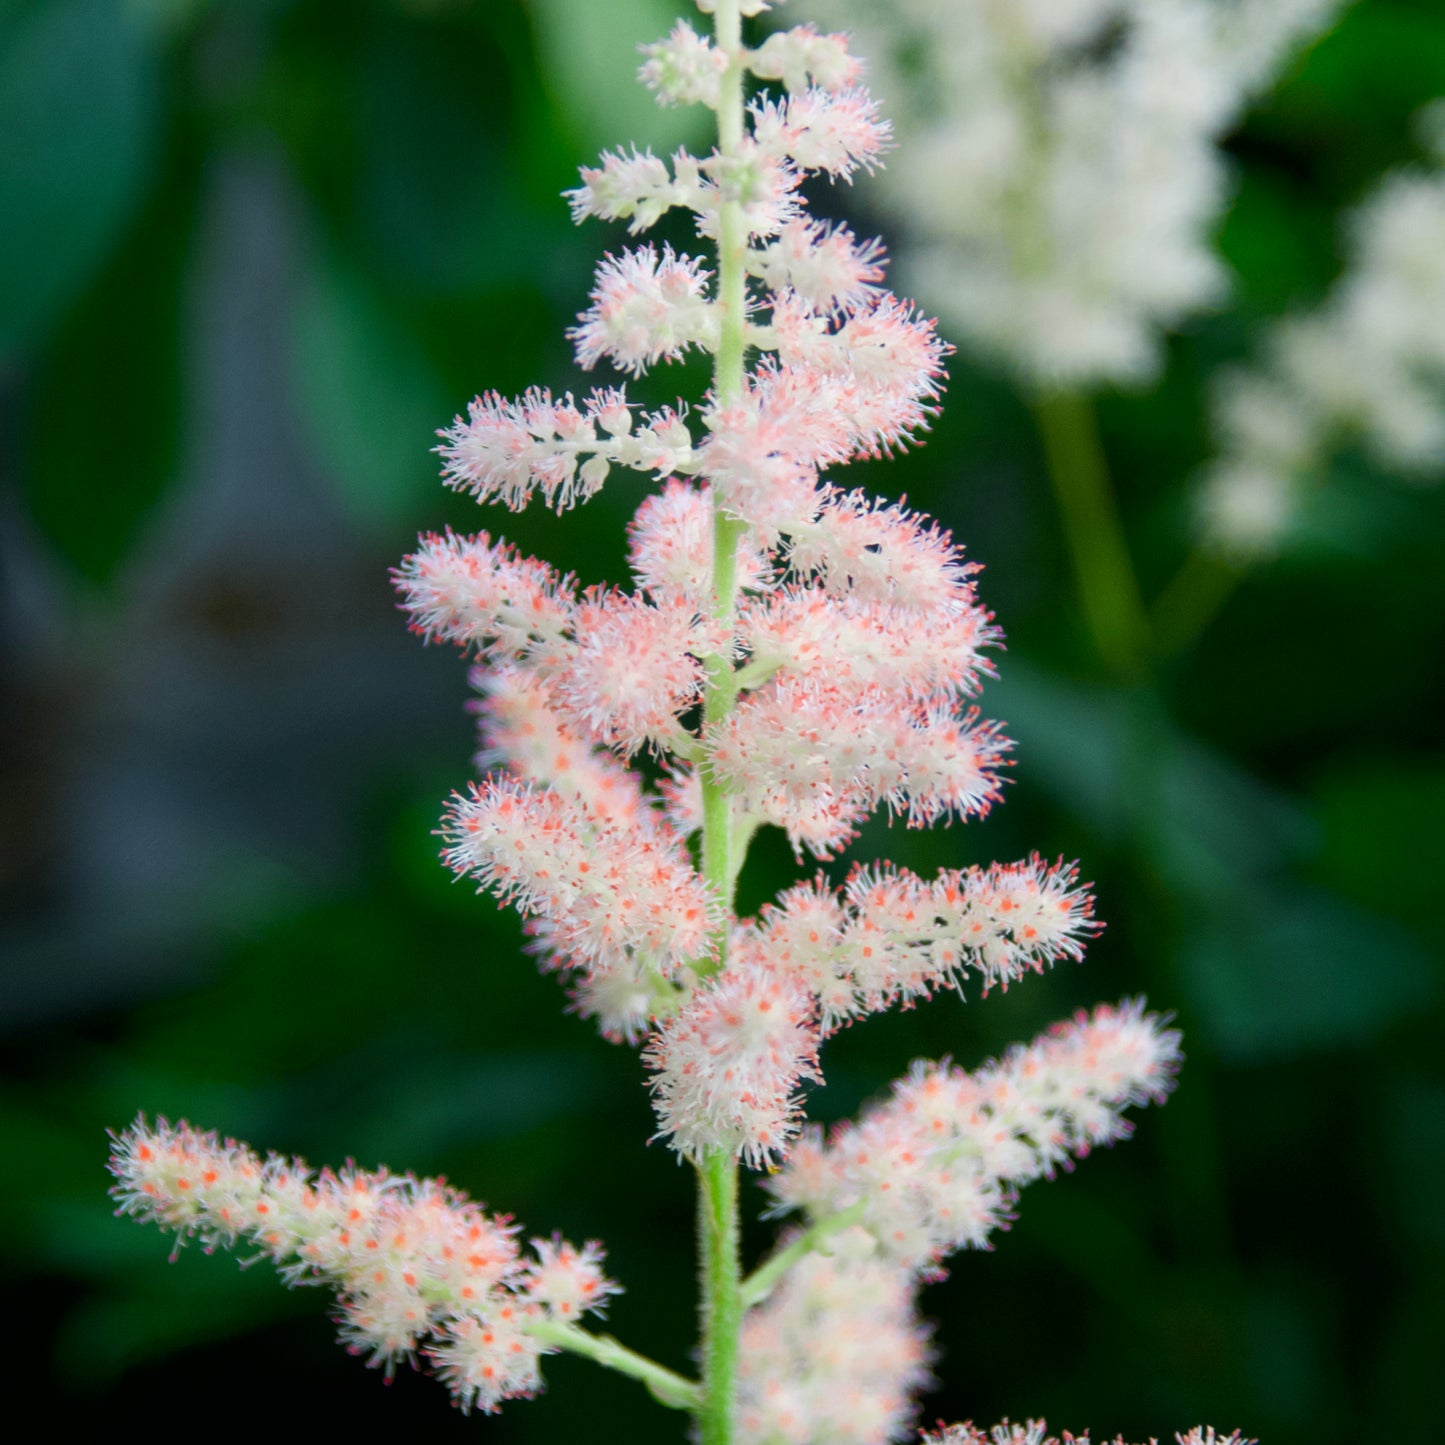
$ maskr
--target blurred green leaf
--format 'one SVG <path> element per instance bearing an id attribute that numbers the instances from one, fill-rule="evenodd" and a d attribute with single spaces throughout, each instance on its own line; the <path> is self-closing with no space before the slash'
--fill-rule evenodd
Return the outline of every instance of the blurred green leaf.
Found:
<path id="1" fill-rule="evenodd" d="M 1353 563 L 1398 552 L 1400 545 L 1420 523 L 1411 488 L 1401 488 L 1398 479 L 1383 475 L 1353 451 L 1335 458 L 1317 484 L 1306 489 L 1290 537 L 1290 550 L 1301 557 L 1323 561 Z"/>
<path id="2" fill-rule="evenodd" d="M 1316 808 L 1324 836 L 1319 871 L 1339 892 L 1377 911 L 1433 931 L 1438 929 L 1440 872 L 1439 853 L 1442 821 L 1445 817 L 1445 763 L 1433 759 L 1382 761 L 1373 756 L 1349 762 L 1343 760 L 1315 786 Z"/>
<path id="3" fill-rule="evenodd" d="M 1298 1420 L 1325 1415 L 1339 1389 L 1337 1381 L 1331 1379 L 1328 1364 L 1330 1345 L 1317 1299 L 1312 1299 L 1308 1280 L 1276 1279 L 1255 1282 L 1245 1299 L 1243 1318 L 1239 1323 L 1246 1365 L 1261 1403 L 1273 1422 Z M 1262 1432 L 1264 1420 L 1256 1423 Z"/>
<path id="4" fill-rule="evenodd" d="M 1080 686 L 1031 665 L 1014 653 L 1003 663 L 1000 680 L 988 684 L 988 710 L 1005 721 L 1030 782 L 1044 787 L 1106 839 L 1119 839 L 1131 823 L 1143 829 L 1154 866 L 1193 891 L 1208 893 L 1230 888 L 1242 874 L 1269 868 L 1301 850 L 1310 833 L 1305 818 L 1287 799 L 1207 746 L 1181 732 L 1147 694 Z"/>
<path id="5" fill-rule="evenodd" d="M 638 47 L 666 36 L 679 16 L 673 0 L 611 0 L 603 6 L 592 0 L 530 0 L 539 49 L 548 76 L 553 101 L 581 135 L 594 146 L 612 148 L 626 143 L 668 152 L 680 145 L 689 145 L 711 132 L 711 113 L 701 107 L 663 109 L 635 78 L 642 60 Z"/>
<path id="6" fill-rule="evenodd" d="M 418 341 L 354 272 L 329 254 L 316 258 L 294 318 L 293 387 L 302 419 L 313 446 L 325 460 L 353 511 L 365 520 L 387 524 L 406 518 L 434 492 L 435 465 L 429 454 L 437 429 L 453 412 L 445 391 Z"/>
<path id="7" fill-rule="evenodd" d="M 1339 269 L 1333 246 L 1320 248 L 1318 229 L 1321 218 L 1305 210 L 1311 192 L 1296 181 L 1251 165 L 1238 174 L 1236 195 L 1224 218 L 1219 237 L 1219 250 L 1235 275 L 1234 307 L 1245 314 L 1230 317 L 1231 329 L 1248 318 L 1277 313 L 1315 300 Z"/>
<path id="8" fill-rule="evenodd" d="M 377 998 L 408 971 L 414 988 L 446 969 L 446 960 L 410 962 L 415 947 L 404 922 L 382 904 L 343 898 L 273 919 L 243 948 L 222 975 L 195 996 L 155 1010 L 125 1052 L 126 1068 L 152 1070 L 160 1077 L 146 1081 L 150 1095 L 138 1086 L 134 1097 L 154 1109 L 170 1108 L 171 1091 L 161 1092 L 157 1085 L 170 1076 L 198 1083 L 261 1085 L 349 1050 L 379 1024 Z M 277 1006 L 302 977 L 316 1006 L 291 1008 Z M 386 1016 L 393 1024 L 411 998 L 393 1002 Z"/>
<path id="9" fill-rule="evenodd" d="M 1308 136 L 1316 150 L 1336 140 L 1348 160 L 1375 168 L 1380 164 L 1379 149 L 1391 142 L 1398 152 L 1406 119 L 1416 108 L 1440 94 L 1445 81 L 1445 35 L 1438 6 L 1399 0 L 1371 0 L 1349 6 L 1337 28 L 1309 53 L 1289 87 L 1287 114 Z"/>
<path id="10" fill-rule="evenodd" d="M 1106 838 L 1119 836 L 1127 815 L 1122 749 L 1125 708 L 1121 695 L 1075 686 L 1012 654 L 1000 664 L 1000 678 L 989 683 L 987 696 L 989 715 L 1002 719 L 1032 782 L 1044 788 Z"/>
<path id="11" fill-rule="evenodd" d="M 8 1159 L 25 1159 L 35 1185 L 27 1191 L 0 1190 L 0 1227 L 10 1239 L 31 1238 L 55 1197 L 103 1191 L 107 1178 L 104 1169 L 107 1145 L 103 1124 L 97 1123 L 89 1138 L 79 1135 L 71 1123 L 60 1116 L 51 1099 L 39 1104 L 10 1091 L 0 1094 L 0 1147 Z"/>
<path id="12" fill-rule="evenodd" d="M 1384 1184 L 1394 1212 L 1411 1236 L 1420 1244 L 1436 1251 L 1445 1251 L 1445 1210 L 1440 1206 L 1445 1197 L 1445 1080 L 1417 1074 L 1391 1082 L 1380 1110 L 1384 1150 Z"/>
<path id="13" fill-rule="evenodd" d="M 182 418 L 182 308 L 193 217 L 193 194 L 180 184 L 159 196 L 95 285 L 71 311 L 39 361 L 33 385 L 27 487 L 31 517 L 59 553 L 83 575 L 98 582 L 108 579 L 125 559 L 148 517 L 177 477 Z"/>
<path id="14" fill-rule="evenodd" d="M 426 1159 L 499 1139 L 514 1140 L 553 1120 L 579 1115 L 593 1117 L 606 1101 L 594 1059 L 563 1049 L 478 1055 L 424 1048 L 422 1040 L 398 1038 L 394 1056 L 387 1058 L 386 1039 L 370 1042 L 364 1060 L 366 1078 L 353 1080 L 347 1092 L 348 1104 L 361 1115 L 348 1130 L 348 1146 L 359 1158 L 387 1162 Z"/>
<path id="15" fill-rule="evenodd" d="M 0 25 L 0 244 L 0 354 L 29 342 L 51 324 L 103 261 L 134 210 L 148 180 L 155 143 L 158 102 L 150 34 L 133 8 L 116 0 L 52 0 Z"/>
<path id="16" fill-rule="evenodd" d="M 1364 1045 L 1439 996 L 1429 957 L 1404 929 L 1322 893 L 1264 897 L 1251 904 L 1217 905 L 1184 946 L 1184 982 L 1216 1052 L 1233 1061 L 1254 1061 L 1287 1056 L 1312 1048 Z"/>
<path id="17" fill-rule="evenodd" d="M 532 287 L 539 257 L 550 253 L 571 228 L 562 196 L 549 196 L 545 214 L 536 215 L 519 200 L 508 131 L 512 122 L 496 93 L 478 85 L 475 70 L 441 47 L 441 38 L 387 33 L 372 37 L 360 64 L 361 98 L 357 111 L 360 172 L 358 179 L 359 216 L 384 264 L 418 292 L 495 291 Z"/>
<path id="18" fill-rule="evenodd" d="M 1430 960 L 1407 930 L 1320 890 L 1305 890 L 1282 874 L 1283 865 L 1304 853 L 1312 832 L 1301 810 L 1217 753 L 1178 731 L 1146 696 L 1080 688 L 1025 666 L 1012 656 L 990 696 L 1034 774 L 1102 835 L 1116 838 L 1127 825 L 1176 896 L 1192 901 L 1187 915 L 1194 931 L 1182 950 L 1184 982 L 1217 1050 L 1234 1059 L 1252 1059 L 1367 1041 L 1436 995 Z"/>
<path id="19" fill-rule="evenodd" d="M 288 1291 L 268 1266 L 242 1271 L 233 1257 L 205 1257 L 199 1249 L 189 1250 L 168 1267 L 166 1239 L 147 1225 L 152 1258 L 132 1271 L 127 1291 L 97 1293 L 68 1315 L 56 1338 L 56 1370 L 70 1388 L 94 1389 L 108 1383 L 130 1366 L 207 1341 L 228 1338 L 280 1318 L 323 1312 L 328 1302 L 313 1291 Z"/>
<path id="20" fill-rule="evenodd" d="M 58 1274 L 101 1279 L 144 1279 L 167 1251 L 166 1237 L 154 1227 L 141 1227 L 134 1219 L 116 1214 L 105 1189 L 114 1180 L 97 1169 L 88 1189 L 64 1195 L 48 1195 L 27 1225 L 27 1236 L 38 1260 Z"/>
<path id="21" fill-rule="evenodd" d="M 1214 899 L 1238 886 L 1240 880 L 1265 875 L 1304 853 L 1313 836 L 1307 817 L 1293 801 L 1216 750 L 1162 724 L 1160 729 L 1153 738 L 1141 737 L 1135 746 L 1152 759 L 1134 765 L 1154 777 L 1152 790 L 1146 794 L 1155 811 L 1139 821 L 1144 838 L 1153 840 L 1154 864 L 1176 889 L 1211 906 Z"/>

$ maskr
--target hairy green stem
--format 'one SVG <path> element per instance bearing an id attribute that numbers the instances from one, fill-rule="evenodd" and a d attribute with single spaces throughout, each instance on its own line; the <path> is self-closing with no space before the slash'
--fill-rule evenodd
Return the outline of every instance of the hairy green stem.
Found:
<path id="1" fill-rule="evenodd" d="M 699 1167 L 700 1189 L 698 1226 L 703 1260 L 703 1393 L 698 1415 L 701 1445 L 730 1445 L 733 1439 L 736 1384 L 743 1306 L 741 1286 L 737 1161 L 728 1153 L 714 1150 Z"/>
<path id="2" fill-rule="evenodd" d="M 730 1151 L 713 1150 L 700 1162 L 698 1224 L 702 1279 L 702 1393 L 696 1414 L 701 1445 L 732 1445 L 740 1333 L 742 1318 L 738 1165 Z M 719 330 L 714 376 L 714 402 L 721 407 L 736 401 L 743 391 L 746 344 L 746 229 L 739 200 L 729 198 L 730 176 L 721 177 L 718 229 L 717 299 Z M 702 857 L 704 876 L 723 906 L 723 921 L 715 941 L 714 971 L 723 968 L 740 859 L 734 859 L 733 801 L 704 768 L 702 783 L 703 826 Z M 739 0 L 715 0 L 715 42 L 727 58 L 718 105 L 718 142 L 723 165 L 739 151 L 744 129 L 744 57 Z M 746 526 L 725 514 L 715 500 L 713 528 L 713 617 L 731 634 L 736 614 L 738 546 Z M 734 707 L 738 690 L 729 646 L 708 660 L 703 712 L 705 726 L 724 720 Z"/>
<path id="3" fill-rule="evenodd" d="M 740 202 L 728 199 L 728 179 L 723 179 L 718 229 L 717 302 L 720 328 L 714 370 L 715 404 L 726 405 L 740 397 L 744 379 L 746 302 L 746 231 Z M 719 152 L 724 159 L 737 153 L 743 134 L 744 100 L 743 87 L 744 61 L 738 0 L 716 0 L 715 33 L 718 46 L 729 59 L 721 80 L 718 119 Z M 738 870 L 733 859 L 732 802 L 725 789 L 702 770 L 702 859 L 704 876 L 730 914 L 732 886 Z M 730 633 L 736 616 L 738 545 L 747 527 L 725 513 L 715 501 L 713 520 L 713 617 Z M 702 713 L 705 726 L 721 721 L 731 712 L 738 690 L 729 647 L 706 659 L 707 682 Z M 711 970 L 723 967 L 727 929 L 725 921 L 716 938 L 717 956 Z"/>
<path id="4" fill-rule="evenodd" d="M 1033 405 L 1080 592 L 1086 621 L 1099 656 L 1117 677 L 1136 677 L 1145 665 L 1150 645 L 1149 625 L 1116 506 L 1090 400 L 1078 392 L 1052 391 L 1035 395 Z"/>
<path id="5" fill-rule="evenodd" d="M 804 1256 L 816 1250 L 823 1251 L 825 1240 L 860 1220 L 863 1212 L 862 1201 L 815 1223 L 772 1256 L 742 1282 L 741 1291 L 743 1306 L 750 1307 L 765 1300 L 785 1274 Z"/>
<path id="6" fill-rule="evenodd" d="M 574 1325 L 556 1321 L 544 1321 L 529 1325 L 528 1332 L 539 1341 L 588 1358 L 603 1366 L 641 1381 L 659 1402 L 669 1407 L 694 1411 L 698 1408 L 701 1393 L 697 1384 L 626 1347 L 610 1336 L 592 1334 Z"/>

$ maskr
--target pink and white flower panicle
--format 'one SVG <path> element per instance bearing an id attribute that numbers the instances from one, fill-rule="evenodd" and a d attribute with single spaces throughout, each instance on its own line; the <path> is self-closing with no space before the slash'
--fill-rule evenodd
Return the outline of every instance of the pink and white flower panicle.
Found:
<path id="1" fill-rule="evenodd" d="M 579 1250 L 559 1239 L 532 1242 L 530 1259 L 521 1252 L 512 1221 L 491 1215 L 443 1182 L 354 1169 L 312 1171 L 301 1161 L 271 1155 L 263 1160 L 245 1146 L 187 1125 L 141 1119 L 113 1139 L 111 1162 L 118 1210 L 201 1241 L 209 1249 L 247 1243 L 260 1248 L 293 1284 L 327 1284 L 337 1291 L 341 1337 L 351 1350 L 390 1373 L 398 1361 L 427 1357 L 463 1407 L 494 1411 L 503 1399 L 533 1396 L 541 1387 L 539 1357 L 557 1348 L 536 1333 L 547 1322 L 571 1322 L 587 1311 L 599 1311 L 619 1288 L 602 1273 L 602 1249 L 593 1242 Z"/>
<path id="2" fill-rule="evenodd" d="M 680 1153 L 700 1164 L 709 1151 L 723 1146 L 757 1168 L 783 1152 L 800 1126 L 800 1104 L 795 1090 L 802 1079 L 821 1080 L 817 1062 L 818 1034 L 815 999 L 801 981 L 766 967 L 737 963 L 699 985 L 675 1015 L 659 1026 L 644 1057 L 654 1071 L 653 1087 L 663 1133 Z"/>
<path id="3" fill-rule="evenodd" d="M 467 1408 L 536 1393 L 542 1354 L 568 1347 L 645 1380 L 659 1400 L 695 1411 L 710 1443 L 871 1445 L 905 1438 L 930 1356 L 913 1297 L 953 1250 L 981 1246 L 1011 1217 L 1020 1188 L 1127 1134 L 1126 1107 L 1164 1099 L 1178 1059 L 1178 1036 L 1138 1001 L 1081 1015 L 978 1070 L 921 1062 L 878 1104 L 825 1139 L 804 1121 L 802 1087 L 822 1084 L 821 1045 L 843 1025 L 947 991 L 1004 989 L 1082 951 L 1098 925 L 1075 866 L 1039 858 L 919 875 L 884 861 L 784 888 L 752 918 L 737 918 L 731 898 L 754 831 L 781 828 L 798 857 L 832 858 L 880 808 L 918 827 L 979 816 L 999 800 L 1012 743 L 976 706 L 1002 636 L 975 591 L 976 568 L 937 522 L 829 480 L 829 469 L 908 445 L 930 424 L 950 349 L 912 305 L 885 290 L 882 247 L 808 218 L 803 181 L 877 167 L 891 140 L 843 38 L 803 25 L 742 46 L 736 22 L 769 8 L 765 0 L 732 0 L 717 26 L 728 51 L 683 23 L 645 51 L 641 77 L 663 103 L 728 107 L 711 155 L 606 152 L 568 196 L 574 216 L 625 222 L 635 235 L 676 209 L 693 218 L 701 254 L 645 243 L 605 256 L 572 338 L 579 363 L 636 375 L 697 350 L 716 356 L 715 387 L 696 404 L 642 411 L 614 384 L 576 398 L 535 387 L 513 400 L 488 391 L 440 434 L 444 481 L 483 502 L 568 508 L 591 497 L 618 466 L 656 478 L 629 526 L 629 586 L 587 585 L 489 535 L 426 534 L 393 575 L 413 631 L 471 657 L 483 777 L 444 806 L 443 861 L 522 914 L 544 966 L 566 973 L 575 1007 L 610 1039 L 642 1044 L 661 1136 L 700 1168 L 711 1314 L 699 1385 L 573 1324 L 613 1294 L 597 1245 L 535 1240 L 524 1254 L 514 1227 L 438 1181 L 348 1169 L 319 1172 L 189 1128 L 141 1120 L 114 1141 L 119 1209 L 215 1246 L 249 1242 L 293 1280 L 333 1286 L 347 1343 L 381 1367 L 424 1356 Z M 737 1276 L 735 1160 L 766 1169 L 776 1207 L 808 1218 L 746 1284 Z M 1054 1445 L 1033 1425 L 945 1431 L 935 1445 Z M 784 87 L 744 103 L 739 76 Z M 714 1331 L 737 1328 L 742 1305 L 741 1362 Z M 1182 1445 L 1242 1445 L 1193 1432 Z"/>
<path id="4" fill-rule="evenodd" d="M 1073 868 L 1031 860 L 923 879 L 887 865 L 857 870 L 839 893 L 820 884 L 787 890 L 756 921 L 738 922 L 688 853 L 706 789 L 725 792 L 738 832 L 776 825 L 798 851 L 830 859 L 880 807 L 917 826 L 980 815 L 998 800 L 1011 742 L 974 705 L 1002 636 L 975 593 L 975 569 L 949 535 L 923 516 L 828 483 L 822 470 L 905 443 L 929 422 L 947 350 L 930 321 L 884 289 L 882 248 L 806 218 L 801 179 L 814 172 L 841 179 L 878 163 L 889 137 L 842 39 L 800 26 L 740 56 L 755 80 L 782 79 L 785 94 L 752 100 L 739 143 L 704 157 L 608 152 L 569 196 L 575 216 L 627 221 L 636 233 L 680 207 L 710 243 L 729 204 L 744 217 L 743 339 L 758 359 L 730 395 L 638 415 L 619 388 L 596 389 L 580 403 L 534 388 L 514 402 L 488 393 L 442 436 L 447 481 L 516 508 L 536 492 L 559 509 L 590 496 L 613 465 L 655 473 L 664 486 L 641 502 L 630 529 L 632 589 L 588 588 L 488 537 L 428 537 L 395 573 L 415 630 L 481 655 L 483 782 L 447 806 L 444 861 L 523 912 L 547 964 L 570 972 L 577 1006 L 614 1039 L 644 1039 L 663 1134 L 688 1158 L 720 1147 L 757 1166 L 783 1158 L 801 1123 L 801 1084 L 821 1081 L 818 1044 L 843 1023 L 977 980 L 984 992 L 1080 952 L 1095 925 Z M 718 349 L 725 304 L 712 262 L 645 243 L 602 260 L 590 305 L 571 334 L 580 362 L 638 374 L 691 348 Z M 728 58 L 684 23 L 646 52 L 641 76 L 665 103 L 718 105 Z M 720 618 L 714 601 L 716 516 L 736 524 L 736 600 Z M 662 787 L 648 787 L 622 765 L 641 748 L 662 760 Z M 729 705 L 701 707 L 721 686 Z"/>

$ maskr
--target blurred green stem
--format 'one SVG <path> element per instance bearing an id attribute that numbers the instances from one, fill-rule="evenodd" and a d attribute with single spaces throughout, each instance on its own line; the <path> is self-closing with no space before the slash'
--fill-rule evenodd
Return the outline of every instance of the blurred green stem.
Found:
<path id="1" fill-rule="evenodd" d="M 1197 547 L 1187 558 L 1156 600 L 1152 609 L 1155 644 L 1160 658 L 1172 657 L 1192 646 L 1220 611 L 1242 578 L 1241 567 Z"/>
<path id="2" fill-rule="evenodd" d="M 1089 628 L 1099 657 L 1118 678 L 1134 678 L 1142 671 L 1149 648 L 1149 624 L 1120 521 L 1090 399 L 1077 391 L 1049 391 L 1035 395 L 1032 401 Z"/>

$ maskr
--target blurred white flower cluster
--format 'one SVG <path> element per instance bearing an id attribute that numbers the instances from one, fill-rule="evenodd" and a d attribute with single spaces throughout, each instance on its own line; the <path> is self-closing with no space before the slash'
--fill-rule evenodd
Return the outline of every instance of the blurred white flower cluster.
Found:
<path id="1" fill-rule="evenodd" d="M 902 285 L 926 300 L 954 339 L 993 354 L 1033 385 L 1077 385 L 1146 379 L 1158 368 L 1161 330 L 1221 298 L 1228 281 L 1209 234 L 1228 194 L 1228 176 L 1217 144 L 1251 97 L 1273 80 L 1292 54 L 1326 28 L 1344 0 L 891 0 L 810 0 L 818 19 L 853 31 L 870 64 L 871 84 L 901 141 L 898 153 L 878 179 L 879 196 L 902 221 Z"/>
<path id="2" fill-rule="evenodd" d="M 1290 531 L 1305 485 L 1326 467 L 1339 446 L 1357 443 L 1384 469 L 1427 482 L 1445 475 L 1445 166 L 1390 174 L 1350 220 L 1347 265 L 1330 293 L 1316 310 L 1281 320 L 1267 337 L 1258 362 L 1223 375 L 1215 391 L 1215 426 L 1220 452 L 1203 475 L 1199 503 L 1204 541 L 1213 550 L 1239 562 L 1269 554 Z M 1445 101 L 1435 101 L 1420 117 L 1427 136 L 1445 116 Z M 1445 162 L 1445 134 L 1434 139 Z"/>

